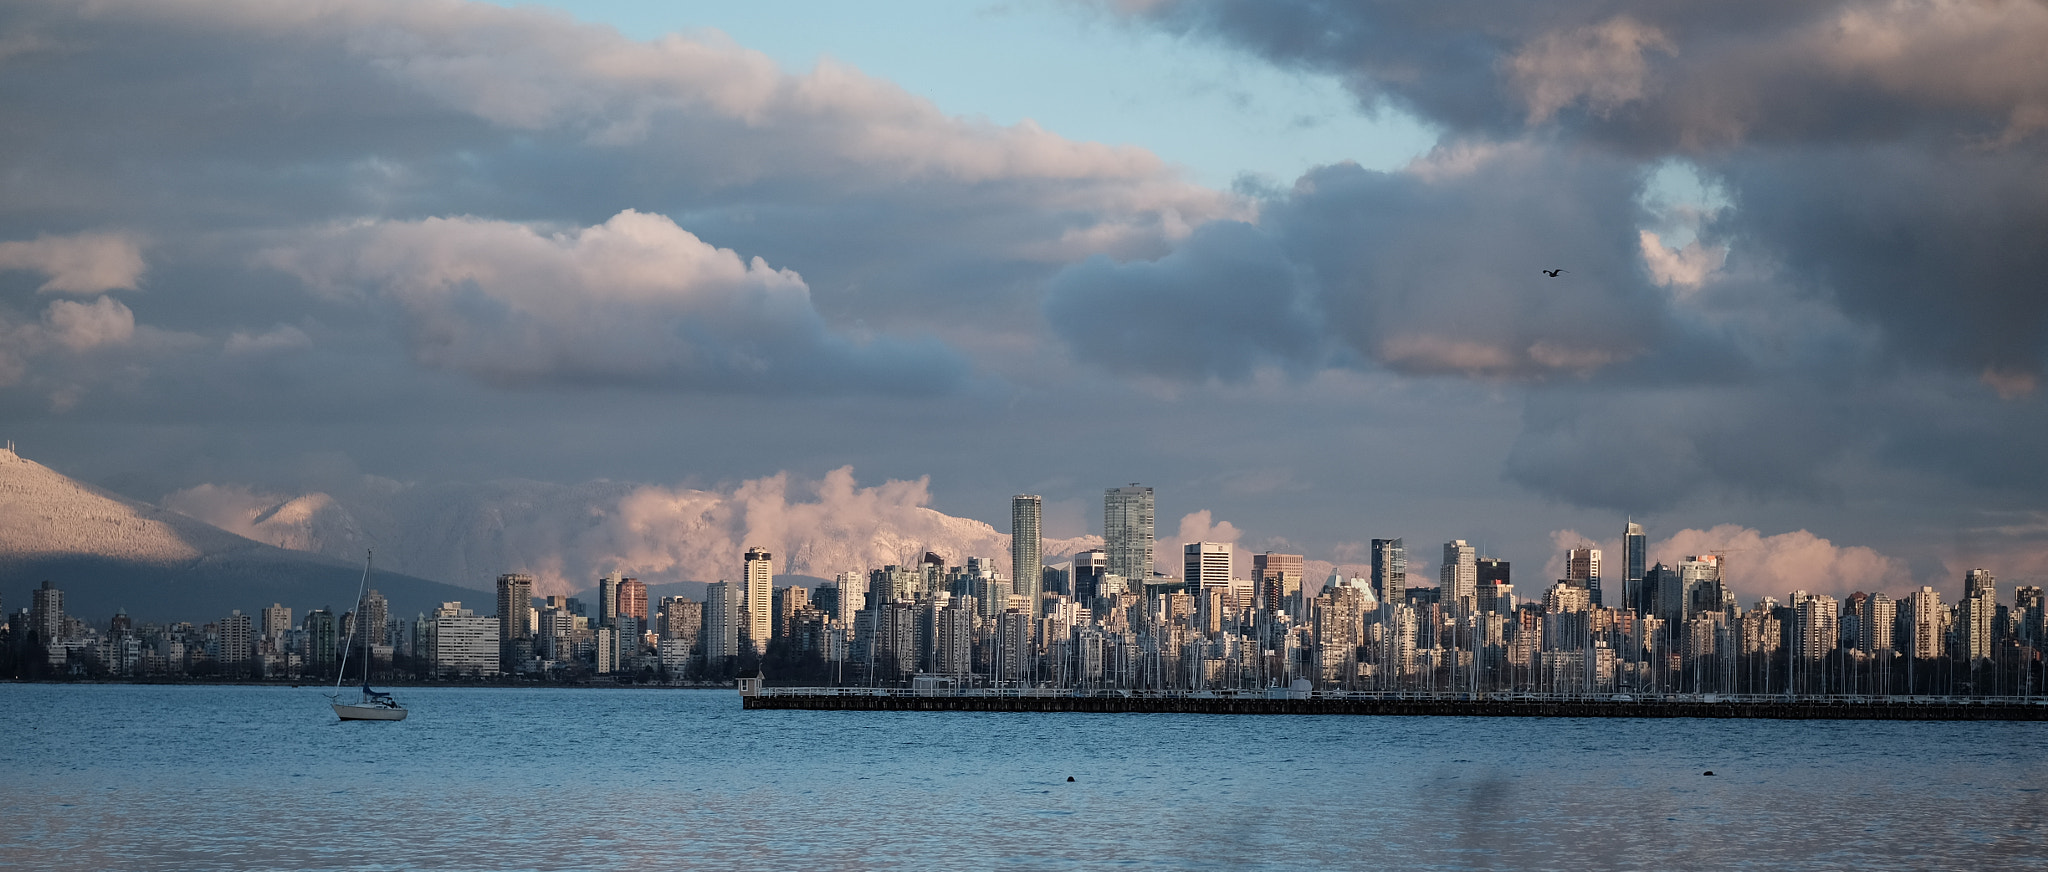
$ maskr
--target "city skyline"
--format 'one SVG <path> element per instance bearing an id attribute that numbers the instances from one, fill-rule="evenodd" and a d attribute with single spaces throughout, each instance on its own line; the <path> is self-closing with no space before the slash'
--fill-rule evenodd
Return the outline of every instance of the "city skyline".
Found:
<path id="1" fill-rule="evenodd" d="M 161 623 L 119 612 L 100 627 L 67 611 L 63 590 L 46 580 L 1 628 L 0 658 L 15 678 L 321 678 L 352 657 L 370 660 L 369 673 L 391 679 L 696 681 L 759 680 L 889 688 L 1039 687 L 1086 693 L 1120 689 L 1167 693 L 1292 687 L 1291 693 L 1509 693 L 1634 701 L 1633 693 L 1692 702 L 1791 694 L 1811 698 L 1904 695 L 2029 697 L 2048 680 L 2039 668 L 2048 625 L 2041 586 L 2015 585 L 2010 607 L 1999 601 L 1997 576 L 1981 567 L 1965 573 L 1955 601 L 1926 585 L 1901 600 L 1860 591 L 1844 599 L 1798 589 L 1741 607 L 1723 582 L 1720 555 L 1692 555 L 1673 569 L 1657 563 L 1643 578 L 1648 603 L 1603 604 L 1598 550 L 1572 547 L 1566 577 L 1517 588 L 1509 561 L 1475 558 L 1473 545 L 1451 540 L 1438 587 L 1410 587 L 1379 600 L 1395 556 L 1387 556 L 1373 579 L 1333 573 L 1318 591 L 1300 583 L 1301 555 L 1264 552 L 1241 578 L 1225 543 L 1189 543 L 1182 577 L 1156 573 L 1139 580 L 1046 568 L 1042 586 L 1016 584 L 979 556 L 954 566 L 928 553 L 914 567 L 884 566 L 807 587 L 790 584 L 757 594 L 772 556 L 755 547 L 742 555 L 742 581 L 708 584 L 703 601 L 667 595 L 650 615 L 645 584 L 614 572 L 599 579 L 597 612 L 573 597 L 533 597 L 526 574 L 499 575 L 495 615 L 482 615 L 451 601 L 407 623 L 374 588 L 345 612 L 311 609 L 297 628 L 282 603 L 208 622 Z"/>

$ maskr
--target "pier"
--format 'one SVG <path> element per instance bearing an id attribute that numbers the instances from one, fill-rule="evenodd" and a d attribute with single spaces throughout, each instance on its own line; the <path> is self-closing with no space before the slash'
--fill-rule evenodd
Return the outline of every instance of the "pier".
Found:
<path id="1" fill-rule="evenodd" d="M 1083 692 L 1056 689 L 763 687 L 743 679 L 741 687 L 744 710 L 1129 713 L 1608 718 L 1742 718 L 1802 720 L 2003 721 L 2048 721 L 2048 697 L 1681 695 L 1432 694 L 1286 690 L 1193 692 L 1128 690 Z"/>

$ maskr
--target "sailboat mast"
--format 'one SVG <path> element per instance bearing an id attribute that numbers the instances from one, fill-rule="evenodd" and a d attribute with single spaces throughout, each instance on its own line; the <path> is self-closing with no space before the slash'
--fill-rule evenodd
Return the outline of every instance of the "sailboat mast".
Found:
<path id="1" fill-rule="evenodd" d="M 357 604 L 354 609 L 354 618 L 350 623 L 350 632 L 344 641 L 343 656 L 337 671 L 336 692 L 338 692 L 346 672 L 346 664 L 356 630 L 363 618 L 363 598 L 366 592 L 367 576 L 370 570 L 374 552 L 366 550 L 366 564 L 359 585 Z M 369 655 L 366 649 L 365 684 L 367 684 L 368 670 L 367 663 Z"/>

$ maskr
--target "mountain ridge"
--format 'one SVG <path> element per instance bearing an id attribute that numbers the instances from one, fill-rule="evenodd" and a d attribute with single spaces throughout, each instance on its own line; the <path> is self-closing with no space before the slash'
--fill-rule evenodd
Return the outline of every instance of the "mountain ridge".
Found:
<path id="1" fill-rule="evenodd" d="M 82 483 L 6 449 L 0 449 L 0 606 L 23 607 L 31 602 L 30 592 L 46 579 L 65 592 L 65 612 L 96 624 L 122 609 L 140 621 L 211 621 L 238 609 L 248 614 L 273 603 L 289 604 L 297 617 L 314 607 L 350 608 L 363 565 L 321 554 L 282 548 L 241 536 L 184 514 Z M 428 579 L 378 570 L 371 584 L 390 600 L 394 617 L 427 610 L 442 601 L 476 599 L 475 592 Z"/>

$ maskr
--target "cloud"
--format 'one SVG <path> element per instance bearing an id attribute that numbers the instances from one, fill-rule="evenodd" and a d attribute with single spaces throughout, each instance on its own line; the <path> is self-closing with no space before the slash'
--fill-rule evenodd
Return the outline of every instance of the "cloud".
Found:
<path id="1" fill-rule="evenodd" d="M 308 348 L 312 345 L 312 340 L 305 332 L 291 325 L 279 324 L 259 335 L 237 330 L 231 333 L 224 346 L 225 353 L 232 355 L 264 354 Z"/>
<path id="2" fill-rule="evenodd" d="M 1686 157 L 1723 185 L 1733 206 L 1710 223 L 1716 240 L 1671 250 L 1642 236 L 1642 251 L 1655 282 L 1685 293 L 1713 274 L 1731 241 L 1750 248 L 1810 294 L 1873 326 L 1914 362 L 1977 375 L 2007 395 L 2048 369 L 2048 297 L 2038 292 L 2047 263 L 2038 244 L 2048 221 L 2048 75 L 2048 5 L 1936 0 L 1640 5 L 1617 17 L 1610 4 L 1581 0 L 1531 6 L 1476 0 L 1415 7 L 1280 0 L 1183 0 L 1130 11 L 1161 27 L 1225 40 L 1285 66 L 1314 68 L 1342 78 L 1368 108 L 1394 107 L 1446 128 L 1448 140 L 1530 141 L 1647 164 Z"/>
<path id="3" fill-rule="evenodd" d="M 1695 239 L 1679 250 L 1667 247 L 1657 233 L 1643 229 L 1640 233 L 1641 249 L 1652 279 L 1657 284 L 1682 290 L 1697 288 L 1716 272 L 1726 260 L 1727 252 L 1726 247 L 1708 246 Z"/>
<path id="4" fill-rule="evenodd" d="M 594 227 L 545 234 L 527 225 L 467 217 L 375 222 L 318 232 L 299 244 L 269 251 L 263 259 L 330 294 L 359 289 L 392 306 L 403 320 L 415 357 L 425 365 L 463 372 L 495 384 L 621 384 L 715 390 L 932 392 L 956 386 L 966 374 L 966 363 L 934 340 L 854 340 L 830 331 L 810 304 L 808 288 L 798 275 L 708 244 L 664 217 L 627 210 Z"/>
<path id="5" fill-rule="evenodd" d="M 82 233 L 69 236 L 40 235 L 33 240 L 0 242 L 0 271 L 23 270 L 43 273 L 49 279 L 37 290 L 48 293 L 96 294 L 104 291 L 137 289 L 145 267 L 140 244 L 133 236 L 117 233 Z"/>
<path id="6" fill-rule="evenodd" d="M 1672 566 L 1685 557 L 1724 551 L 1724 579 L 1745 610 L 1758 597 L 1771 596 L 1784 603 L 1792 590 L 1804 590 L 1845 599 L 1854 591 L 1885 592 L 1899 598 L 1917 585 L 1905 562 L 1865 546 L 1841 546 L 1805 530 L 1766 536 L 1757 530 L 1726 523 L 1707 530 L 1685 529 L 1649 545 L 1649 560 Z"/>
<path id="7" fill-rule="evenodd" d="M 131 309 L 111 297 L 101 296 L 90 302 L 52 299 L 44 309 L 40 322 L 14 323 L 0 311 L 0 388 L 20 383 L 29 375 L 32 361 L 66 351 L 78 354 L 105 346 L 128 344 L 136 335 L 136 322 Z M 61 412 L 76 402 L 75 396 L 69 401 L 60 400 L 55 404 Z M 74 386 L 69 389 L 74 395 L 78 389 Z"/>
<path id="8" fill-rule="evenodd" d="M 1506 64 L 1514 84 L 1527 103 L 1531 124 L 1547 121 L 1564 107 L 1583 100 L 1595 114 L 1605 115 L 1644 97 L 1650 68 L 1646 52 L 1673 53 L 1673 44 L 1663 31 L 1622 14 L 1593 26 L 1544 33 L 1524 45 Z"/>
<path id="9" fill-rule="evenodd" d="M 89 304 L 57 299 L 49 304 L 44 316 L 52 340 L 73 351 L 85 351 L 98 346 L 126 342 L 135 334 L 135 320 L 132 312 L 123 304 L 109 297 L 101 296 Z"/>
<path id="10" fill-rule="evenodd" d="M 1051 284 L 1044 306 L 1055 333 L 1076 357 L 1114 371 L 1199 381 L 1207 379 L 1242 380 L 1264 364 L 1311 365 L 1326 355 L 1313 302 L 1305 298 L 1294 267 L 1283 250 L 1258 228 L 1239 222 L 1217 222 L 1203 226 L 1172 253 L 1156 261 L 1120 265 L 1100 256 L 1062 272 Z"/>
<path id="11" fill-rule="evenodd" d="M 1243 378 L 1263 362 L 1299 371 L 1370 363 L 1403 373 L 1523 381 L 1582 375 L 1636 358 L 1663 333 L 1666 301 L 1643 277 L 1636 192 L 1642 177 L 1626 162 L 1580 156 L 1532 145 L 1473 148 L 1447 147 L 1402 172 L 1375 172 L 1347 163 L 1314 169 L 1284 199 L 1266 204 L 1257 226 L 1219 223 L 1204 226 L 1165 259 L 1120 265 L 1098 260 L 1069 269 L 1054 281 L 1046 303 L 1046 317 L 1078 357 L 1110 369 L 1191 380 Z M 1560 266 L 1571 273 L 1552 280 L 1538 270 Z"/>
<path id="12" fill-rule="evenodd" d="M 783 473 L 711 489 L 594 481 L 569 486 L 517 480 L 478 484 L 389 486 L 374 482 L 339 493 L 279 493 L 238 485 L 201 484 L 166 496 L 165 506 L 245 536 L 285 547 L 349 558 L 374 545 L 381 567 L 485 590 L 498 573 L 520 571 L 536 574 L 538 593 L 570 593 L 584 588 L 614 569 L 651 583 L 736 578 L 745 548 L 763 547 L 775 555 L 776 571 L 830 578 L 838 573 L 913 562 L 930 550 L 957 565 L 970 556 L 995 557 L 1008 553 L 1008 536 L 979 521 L 947 515 L 930 508 L 929 480 L 897 481 L 862 487 L 848 466 L 808 481 Z M 1099 536 L 1045 542 L 1049 559 L 1100 545 Z"/>

